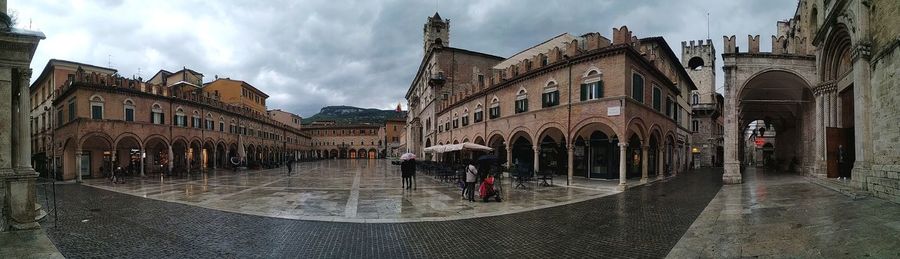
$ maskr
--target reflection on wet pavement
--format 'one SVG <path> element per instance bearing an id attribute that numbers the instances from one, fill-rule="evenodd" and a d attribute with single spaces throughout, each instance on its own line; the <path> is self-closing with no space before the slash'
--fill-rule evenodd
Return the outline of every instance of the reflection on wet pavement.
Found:
<path id="1" fill-rule="evenodd" d="M 388 160 L 327 160 L 295 164 L 295 172 L 289 176 L 285 168 L 256 171 L 235 172 L 223 170 L 185 177 L 164 177 L 158 176 L 130 179 L 124 184 L 112 184 L 103 179 L 86 180 L 84 185 L 143 197 L 233 212 L 282 218 L 331 221 L 368 222 L 391 222 L 441 220 L 500 215 L 566 204 L 618 193 L 615 182 L 592 181 L 588 183 L 579 182 L 578 187 L 566 188 L 564 182 L 546 188 L 531 183 L 526 190 L 513 188 L 512 181 L 505 178 L 502 182 L 504 202 L 472 203 L 463 200 L 459 188 L 453 183 L 440 182 L 433 177 L 421 174 L 417 178 L 417 190 L 402 190 L 398 166 L 391 165 Z"/>
<path id="2" fill-rule="evenodd" d="M 695 221 L 669 254 L 669 258 L 727 258 L 764 256 L 787 257 L 799 257 L 900 258 L 900 206 L 875 198 L 856 200 L 812 183 L 800 176 L 759 171 L 749 167 L 744 174 L 744 184 L 723 186 L 718 194 Z"/>

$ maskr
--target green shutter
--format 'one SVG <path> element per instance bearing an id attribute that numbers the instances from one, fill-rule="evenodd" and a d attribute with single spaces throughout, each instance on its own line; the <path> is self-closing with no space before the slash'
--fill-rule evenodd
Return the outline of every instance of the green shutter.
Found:
<path id="1" fill-rule="evenodd" d="M 597 94 L 596 98 L 603 98 L 604 96 L 604 90 L 603 81 L 598 81 L 597 84 L 598 92 L 597 90 L 598 96 Z"/>

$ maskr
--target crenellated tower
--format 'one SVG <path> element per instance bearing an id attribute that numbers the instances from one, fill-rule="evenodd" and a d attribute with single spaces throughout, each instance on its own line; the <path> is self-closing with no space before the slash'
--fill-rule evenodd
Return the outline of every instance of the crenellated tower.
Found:
<path id="1" fill-rule="evenodd" d="M 695 93 L 699 95 L 699 103 L 715 103 L 716 99 L 715 84 L 715 59 L 716 53 L 713 45 L 711 39 L 686 42 L 682 42 L 682 61 L 684 68 L 694 82 L 698 89 Z"/>
<path id="2" fill-rule="evenodd" d="M 450 19 L 443 20 L 437 12 L 432 16 L 427 18 L 427 21 L 423 28 L 424 40 L 423 48 L 426 53 L 433 47 L 444 47 L 449 46 L 449 27 Z"/>

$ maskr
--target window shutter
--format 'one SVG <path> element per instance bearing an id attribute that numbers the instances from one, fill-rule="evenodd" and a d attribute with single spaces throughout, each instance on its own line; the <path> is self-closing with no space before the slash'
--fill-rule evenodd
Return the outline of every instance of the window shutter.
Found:
<path id="1" fill-rule="evenodd" d="M 604 88 L 603 81 L 598 81 L 597 83 L 597 87 L 598 89 L 596 98 L 603 98 L 604 96 Z"/>

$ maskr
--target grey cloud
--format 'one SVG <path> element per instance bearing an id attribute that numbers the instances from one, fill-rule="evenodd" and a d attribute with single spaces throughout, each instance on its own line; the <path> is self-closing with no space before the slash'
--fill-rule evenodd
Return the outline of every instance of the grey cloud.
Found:
<path id="1" fill-rule="evenodd" d="M 82 4 L 38 0 L 11 3 L 10 7 L 19 11 L 20 26 L 31 19 L 48 37 L 38 50 L 33 67 L 39 71 L 49 58 L 65 59 L 105 66 L 111 54 L 111 64 L 127 77 L 140 71 L 145 78 L 162 69 L 179 69 L 184 66 L 203 72 L 209 81 L 215 75 L 245 80 L 271 95 L 270 108 L 280 108 L 307 116 L 314 114 L 323 106 L 344 104 L 364 107 L 391 108 L 401 101 L 422 58 L 422 27 L 426 18 L 435 12 L 435 4 L 429 1 L 286 1 L 88 1 Z M 664 36 L 678 54 L 681 41 L 706 38 L 706 12 L 711 12 L 710 35 L 721 52 L 721 34 L 736 34 L 743 45 L 745 34 L 762 34 L 764 47 L 768 34 L 774 33 L 776 20 L 790 18 L 797 2 L 776 0 L 756 1 L 574 1 L 478 1 L 438 2 L 438 8 L 443 18 L 451 19 L 451 46 L 502 56 L 508 56 L 563 32 L 573 33 L 598 32 L 610 37 L 612 27 L 627 25 L 639 36 Z M 67 43 L 82 33 L 86 38 Z"/>

